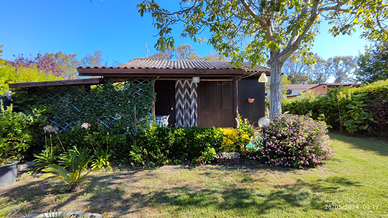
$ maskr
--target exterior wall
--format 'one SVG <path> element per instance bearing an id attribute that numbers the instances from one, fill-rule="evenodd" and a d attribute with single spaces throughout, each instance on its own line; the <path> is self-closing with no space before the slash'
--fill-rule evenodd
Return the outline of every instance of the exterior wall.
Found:
<path id="1" fill-rule="evenodd" d="M 314 92 L 314 95 L 320 94 L 321 95 L 325 95 L 327 92 L 327 85 L 320 85 L 315 88 L 311 90 Z"/>
<path id="2" fill-rule="evenodd" d="M 247 78 L 239 81 L 238 86 L 238 107 L 239 113 L 243 118 L 247 118 L 253 125 L 257 126 L 258 124 L 257 122 L 260 118 L 265 116 L 265 84 L 258 82 L 257 78 Z M 248 103 L 248 98 L 252 98 L 255 100 L 251 103 Z"/>
<path id="3" fill-rule="evenodd" d="M 191 83 L 191 80 L 183 80 L 173 81 L 159 80 L 155 82 L 156 101 L 155 106 L 155 115 L 170 115 L 169 122 L 170 125 L 175 123 L 179 126 L 190 126 L 197 125 L 203 127 L 236 127 L 236 107 L 238 108 L 238 112 L 243 118 L 247 118 L 251 123 L 257 126 L 257 122 L 261 117 L 265 116 L 265 84 L 257 82 L 257 78 L 247 78 L 235 83 L 232 81 L 224 81 L 220 82 L 214 81 L 202 81 L 197 84 Z M 247 102 L 249 97 L 255 100 L 251 103 Z M 239 94 L 234 95 L 235 91 Z"/>

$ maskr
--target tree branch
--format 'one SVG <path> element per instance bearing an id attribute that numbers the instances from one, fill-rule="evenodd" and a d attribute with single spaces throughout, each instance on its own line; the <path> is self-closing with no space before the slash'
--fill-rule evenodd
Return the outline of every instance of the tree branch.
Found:
<path id="1" fill-rule="evenodd" d="M 336 11 L 349 12 L 349 10 L 340 8 L 348 2 L 349 1 L 343 1 L 345 2 L 340 2 L 336 5 L 333 6 L 323 7 L 319 9 L 319 13 L 326 11 Z"/>
<path id="2" fill-rule="evenodd" d="M 259 16 L 257 15 L 255 11 L 251 9 L 247 2 L 244 0 L 240 0 L 244 7 L 253 18 L 253 19 L 258 21 L 261 27 L 266 30 L 265 34 L 267 38 L 268 41 L 272 41 L 273 31 L 271 31 L 271 26 L 270 28 L 271 22 L 269 22 L 269 23 L 264 20 Z"/>
<path id="3" fill-rule="evenodd" d="M 307 33 L 309 31 L 310 31 L 318 15 L 318 10 L 319 0 L 314 0 L 313 3 L 313 5 L 311 9 L 309 20 L 303 29 L 303 30 L 302 34 L 300 34 L 295 38 L 291 40 L 293 41 L 291 44 L 287 45 L 287 48 L 281 52 L 278 56 L 279 59 L 280 57 L 280 61 L 283 62 L 288 59 L 288 58 L 294 51 L 298 49 L 301 42 Z"/>

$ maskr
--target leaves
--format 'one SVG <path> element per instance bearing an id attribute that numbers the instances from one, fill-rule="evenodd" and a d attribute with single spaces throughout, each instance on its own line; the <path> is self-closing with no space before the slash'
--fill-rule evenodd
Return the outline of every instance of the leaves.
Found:
<path id="1" fill-rule="evenodd" d="M 358 57 L 357 62 L 359 67 L 355 72 L 357 80 L 361 82 L 367 82 L 369 83 L 388 78 L 388 43 L 380 42 L 375 42 L 373 45 L 366 49 L 365 54 L 362 54 Z"/>
<path id="2" fill-rule="evenodd" d="M 2 101 L 0 101 L 0 159 L 7 158 L 11 156 L 15 156 L 18 158 L 22 158 L 23 152 L 29 148 L 29 143 L 33 139 L 30 131 L 29 126 L 34 120 L 32 116 L 28 116 L 20 112 L 13 112 L 13 107 L 12 105 L 4 109 L 3 106 Z"/>
<path id="3" fill-rule="evenodd" d="M 314 119 L 318 119 L 321 114 L 325 115 L 324 121 L 325 121 L 335 129 L 339 129 L 342 124 L 348 133 L 366 133 L 378 135 L 381 134 L 385 134 L 387 128 L 386 109 L 385 105 L 387 101 L 388 91 L 388 80 L 376 82 L 375 83 L 359 87 L 342 87 L 329 89 L 327 94 L 325 96 L 308 94 L 297 98 L 285 100 L 283 102 L 283 108 L 291 113 L 300 114 L 310 114 Z"/>
<path id="4" fill-rule="evenodd" d="M 205 1 L 179 1 L 179 8 L 174 11 L 163 8 L 153 0 L 144 0 L 137 6 L 142 17 L 147 12 L 153 17 L 158 36 L 156 47 L 163 51 L 163 48 L 170 46 L 174 42 L 171 31 L 173 26 L 177 24 L 182 24 L 184 28 L 181 32 L 181 36 L 191 38 L 195 43 L 207 28 L 211 33 L 208 41 L 221 55 L 232 58 L 232 62 L 236 67 L 245 60 L 250 61 L 253 66 L 267 63 L 271 67 L 281 69 L 283 63 L 297 50 L 302 54 L 308 53 L 312 49 L 312 44 L 319 30 L 321 16 L 327 19 L 332 27 L 331 31 L 334 35 L 343 34 L 351 34 L 359 26 L 366 32 L 363 36 L 370 39 L 377 38 L 388 39 L 388 34 L 386 22 L 388 18 L 388 9 L 386 0 L 370 1 L 357 0 L 344 2 L 340 1 L 301 1 L 293 0 L 267 1 L 269 0 L 255 1 L 236 0 L 228 1 L 217 0 Z M 280 89 L 274 89 L 270 94 L 276 98 L 271 98 L 272 103 L 277 105 L 271 106 L 271 114 L 277 114 L 281 113 L 280 101 L 281 93 Z M 274 81 L 273 86 L 280 87 L 280 80 Z"/>
<path id="5" fill-rule="evenodd" d="M 44 172 L 48 172 L 40 177 L 40 179 L 48 178 L 51 177 L 55 177 L 67 184 L 69 187 L 69 192 L 76 191 L 77 186 L 83 181 L 83 180 L 88 174 L 94 170 L 94 168 L 92 168 L 88 170 L 88 165 L 91 160 L 91 157 L 82 156 L 78 155 L 75 151 L 71 155 L 71 160 L 70 165 L 69 172 L 64 168 L 60 166 L 53 164 L 48 165 L 48 168 L 41 170 Z"/>

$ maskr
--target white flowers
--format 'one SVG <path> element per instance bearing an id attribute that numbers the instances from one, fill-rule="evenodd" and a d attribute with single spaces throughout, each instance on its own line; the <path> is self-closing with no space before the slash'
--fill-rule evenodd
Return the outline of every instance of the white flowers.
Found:
<path id="1" fill-rule="evenodd" d="M 52 133 L 57 133 L 59 130 L 59 128 L 49 125 L 43 127 L 44 131 L 51 134 Z"/>
<path id="2" fill-rule="evenodd" d="M 83 128 L 87 130 L 89 130 L 90 126 L 90 124 L 88 123 L 83 123 L 81 126 L 81 128 Z"/>

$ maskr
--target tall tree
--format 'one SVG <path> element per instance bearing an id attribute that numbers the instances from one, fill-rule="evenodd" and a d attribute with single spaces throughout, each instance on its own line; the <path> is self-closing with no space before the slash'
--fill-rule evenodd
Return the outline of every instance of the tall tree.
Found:
<path id="1" fill-rule="evenodd" d="M 54 54 L 52 53 L 47 55 L 54 59 L 60 66 L 64 71 L 63 79 L 73 79 L 77 78 L 77 70 L 76 68 L 81 65 L 81 63 L 77 58 L 77 54 L 68 54 L 64 53 L 61 51 L 58 52 Z"/>
<path id="2" fill-rule="evenodd" d="M 326 60 L 325 60 L 321 58 L 317 55 L 314 56 L 315 60 L 315 64 L 312 65 L 310 69 L 311 69 L 310 75 L 310 79 L 309 83 L 312 84 L 316 84 L 327 83 L 329 78 L 331 75 L 331 73 L 326 70 Z"/>
<path id="3" fill-rule="evenodd" d="M 366 49 L 365 54 L 361 54 L 357 59 L 358 68 L 356 72 L 355 72 L 357 80 L 361 82 L 373 82 L 379 80 L 384 80 L 388 78 L 388 42 L 382 42 L 376 41 L 373 45 Z"/>
<path id="4" fill-rule="evenodd" d="M 174 56 L 174 49 L 171 47 L 166 47 L 168 48 L 164 48 L 163 52 L 162 50 L 158 50 L 155 54 L 149 56 L 150 59 L 158 59 L 171 60 Z"/>
<path id="5" fill-rule="evenodd" d="M 356 60 L 354 57 L 350 56 L 337 56 L 333 58 L 329 58 L 327 61 L 326 67 L 326 71 L 328 72 L 335 77 L 335 83 L 354 82 L 354 80 L 353 76 L 356 69 Z"/>
<path id="6" fill-rule="evenodd" d="M 158 59 L 173 60 L 171 59 L 180 60 L 188 60 L 192 61 L 194 60 L 215 61 L 226 61 L 227 59 L 221 54 L 210 51 L 208 56 L 203 57 L 201 56 L 195 52 L 194 51 L 195 49 L 189 44 L 179 44 L 177 48 L 168 47 L 163 51 L 159 50 L 154 54 L 150 56 L 149 57 L 149 58 L 154 59 Z"/>
<path id="7" fill-rule="evenodd" d="M 296 53 L 292 55 L 291 55 L 289 59 L 285 62 L 283 67 L 283 71 L 287 77 L 287 78 L 291 83 L 292 84 L 305 84 L 309 82 L 310 80 L 310 75 L 311 68 L 308 63 L 303 62 L 303 60 L 300 54 L 301 53 Z"/>
<path id="8" fill-rule="evenodd" d="M 211 51 L 210 50 L 209 55 L 206 56 L 202 59 L 205 61 L 226 61 L 227 59 L 221 54 L 217 52 L 218 53 L 215 53 Z"/>
<path id="9" fill-rule="evenodd" d="M 161 48 L 173 46 L 175 40 L 172 36 L 172 25 L 182 22 L 184 27 L 181 33 L 182 37 L 189 37 L 195 41 L 204 40 L 196 36 L 202 36 L 202 32 L 206 27 L 212 33 L 208 41 L 218 51 L 226 57 L 232 57 L 232 61 L 237 67 L 246 59 L 254 65 L 266 63 L 271 69 L 271 89 L 270 112 L 271 119 L 277 114 L 281 114 L 281 101 L 282 91 L 281 80 L 282 68 L 285 61 L 297 50 L 304 56 L 308 55 L 316 35 L 319 31 L 321 17 L 327 19 L 332 26 L 330 32 L 335 35 L 342 34 L 350 34 L 358 26 L 371 32 L 363 36 L 374 38 L 381 37 L 387 39 L 387 32 L 382 29 L 386 27 L 384 22 L 388 17 L 387 0 L 358 0 L 350 1 L 340 0 L 336 1 L 302 0 L 232 0 L 228 1 L 220 0 L 180 0 L 179 10 L 173 11 L 163 8 L 153 0 L 145 0 L 137 6 L 141 16 L 148 12 L 154 17 L 155 26 L 158 30 L 159 38 L 155 46 Z"/>
<path id="10" fill-rule="evenodd" d="M 194 48 L 192 48 L 190 44 L 180 44 L 175 50 L 175 55 L 178 60 L 191 60 L 195 59 L 200 56 L 198 54 L 194 52 Z"/>
<path id="11" fill-rule="evenodd" d="M 50 71 L 47 73 L 40 69 L 38 69 L 38 65 L 34 63 L 30 63 L 25 65 L 21 65 L 25 62 L 19 62 L 17 68 L 5 63 L 5 60 L 1 60 L 2 52 L 2 45 L 0 45 L 0 95 L 2 95 L 9 89 L 8 84 L 11 83 L 32 82 L 47 81 L 57 80 L 61 80 L 64 78 L 55 76 Z M 14 64 L 14 62 L 9 62 Z M 22 60 L 26 61 L 25 59 Z"/>
<path id="12" fill-rule="evenodd" d="M 298 52 L 296 52 L 285 62 L 283 67 L 283 71 L 287 76 L 288 80 L 290 80 L 292 84 L 316 84 L 325 83 L 331 75 L 326 69 L 326 61 L 318 56 L 316 53 L 314 56 L 314 62 L 306 63 Z"/>
<path id="13" fill-rule="evenodd" d="M 43 54 L 39 53 L 34 57 L 31 54 L 29 58 L 24 56 L 22 53 L 17 56 L 14 55 L 14 61 L 10 63 L 17 70 L 22 67 L 26 68 L 33 67 L 35 64 L 36 68 L 40 71 L 41 70 L 47 75 L 51 74 L 57 77 L 61 77 L 64 76 L 65 72 L 60 65 L 56 62 L 55 57 L 54 58 L 51 54 L 47 54 L 41 55 Z"/>
<path id="14" fill-rule="evenodd" d="M 103 62 L 104 64 L 103 54 L 103 50 L 99 49 L 95 52 L 91 54 L 89 53 L 88 53 L 82 58 L 81 59 L 81 65 L 85 67 L 87 66 L 90 67 L 102 67 L 104 66 Z"/>

